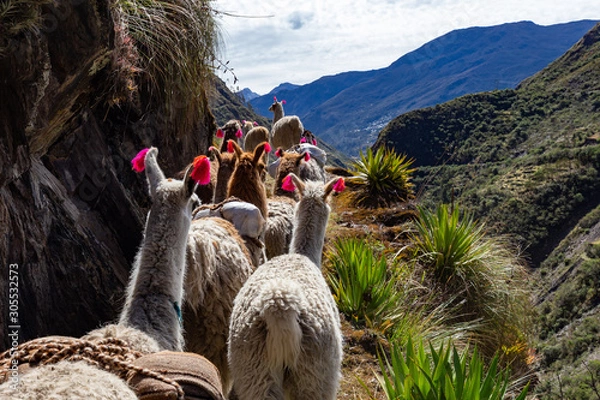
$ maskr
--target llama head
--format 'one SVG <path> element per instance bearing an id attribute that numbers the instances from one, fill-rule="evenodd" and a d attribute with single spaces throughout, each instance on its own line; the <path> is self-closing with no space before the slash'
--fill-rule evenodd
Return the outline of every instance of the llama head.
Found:
<path id="1" fill-rule="evenodd" d="M 154 204 L 173 204 L 188 211 L 190 216 L 194 204 L 198 202 L 198 199 L 194 192 L 198 183 L 192 178 L 194 177 L 202 181 L 202 184 L 206 184 L 207 180 L 210 180 L 210 166 L 198 159 L 186 169 L 183 180 L 167 179 L 164 174 L 157 161 L 158 149 L 153 147 L 145 153 L 143 165 L 143 169 L 146 173 L 146 176 L 149 188 L 149 192 Z"/>
<path id="2" fill-rule="evenodd" d="M 323 185 L 321 182 L 313 181 L 309 181 L 305 182 L 294 173 L 289 173 L 283 181 L 284 190 L 292 191 L 293 190 L 298 190 L 301 199 L 306 198 L 313 198 L 326 203 L 333 192 L 342 192 L 345 188 L 345 182 L 343 178 L 336 178 L 332 179 Z"/>
<path id="3" fill-rule="evenodd" d="M 234 153 L 238 160 L 236 170 L 244 171 L 250 177 L 252 171 L 256 171 L 260 177 L 264 174 L 265 165 L 263 159 L 263 155 L 269 145 L 268 142 L 263 142 L 256 146 L 253 152 L 244 152 L 238 144 L 231 139 L 228 143 L 228 147 L 232 148 Z"/>
<path id="4" fill-rule="evenodd" d="M 309 153 L 305 151 L 301 153 L 291 152 L 279 152 L 282 149 L 278 149 L 279 154 L 280 160 L 275 177 L 277 182 L 278 181 L 286 176 L 291 173 L 295 173 L 298 174 L 299 172 L 300 165 L 310 159 Z"/>

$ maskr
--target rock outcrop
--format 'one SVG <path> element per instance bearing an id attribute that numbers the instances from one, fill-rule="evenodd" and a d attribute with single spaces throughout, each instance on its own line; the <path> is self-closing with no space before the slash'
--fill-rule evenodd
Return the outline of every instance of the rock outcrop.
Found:
<path id="1" fill-rule="evenodd" d="M 33 14 L 38 25 L 25 30 L 15 24 L 0 28 L 0 302 L 0 350 L 10 347 L 9 327 L 16 326 L 19 342 L 50 334 L 78 336 L 100 325 L 114 320 L 120 310 L 130 267 L 138 246 L 149 201 L 144 178 L 131 171 L 130 159 L 142 148 L 152 145 L 160 149 L 160 162 L 166 174 L 174 175 L 198 154 L 205 152 L 216 126 L 202 92 L 195 101 L 202 103 L 200 109 L 188 106 L 186 99 L 168 106 L 152 89 L 148 78 L 133 60 L 137 44 L 125 33 L 118 7 L 106 0 L 73 0 L 50 3 L 42 0 L 37 4 L 15 1 L 17 7 L 28 7 L 29 16 Z M 19 300 L 17 312 L 9 315 L 9 297 L 14 298 L 16 292 Z M 9 282 L 18 282 L 18 291 L 10 290 Z M 164 112 L 174 106 L 175 112 Z"/>

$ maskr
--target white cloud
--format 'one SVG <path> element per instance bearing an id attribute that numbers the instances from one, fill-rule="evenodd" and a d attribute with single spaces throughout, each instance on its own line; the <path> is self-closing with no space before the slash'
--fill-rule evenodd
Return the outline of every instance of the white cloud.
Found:
<path id="1" fill-rule="evenodd" d="M 474 26 L 486 26 L 529 19 L 538 24 L 546 25 L 583 19 L 600 19 L 600 2 L 596 0 L 528 0 L 506 0 L 502 2 L 490 2 L 486 0 L 349 0 L 338 2 L 324 0 L 286 1 L 216 0 L 211 4 L 215 9 L 255 18 L 238 18 L 222 16 L 220 20 L 224 35 L 224 59 L 229 60 L 239 81 L 239 88 L 248 87 L 262 95 L 284 81 L 303 85 L 324 76 L 348 71 L 376 69 L 386 67 L 403 55 L 452 30 Z"/>

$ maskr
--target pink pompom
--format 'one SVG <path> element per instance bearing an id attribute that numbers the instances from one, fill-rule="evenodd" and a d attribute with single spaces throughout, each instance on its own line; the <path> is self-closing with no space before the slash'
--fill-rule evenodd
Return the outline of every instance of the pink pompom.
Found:
<path id="1" fill-rule="evenodd" d="M 281 102 L 282 104 L 286 104 L 286 100 L 282 100 Z"/>
<path id="2" fill-rule="evenodd" d="M 266 142 L 264 147 L 264 151 L 267 153 L 270 153 L 272 149 L 269 143 L 267 142 Z"/>
<path id="3" fill-rule="evenodd" d="M 306 143 L 307 141 L 306 137 L 302 137 L 300 141 L 300 143 Z"/>
<path id="4" fill-rule="evenodd" d="M 276 101 L 277 103 L 277 98 L 275 95 L 273 98 L 275 103 Z"/>
<path id="5" fill-rule="evenodd" d="M 219 128 L 216 133 L 216 137 L 218 138 L 222 138 L 224 137 L 224 133 L 223 130 Z"/>
<path id="6" fill-rule="evenodd" d="M 275 153 L 275 156 L 279 158 L 283 156 L 283 150 L 280 148 L 278 148 Z"/>
<path id="7" fill-rule="evenodd" d="M 146 148 L 142 150 L 131 160 L 133 170 L 138 173 L 143 172 L 145 168 L 145 157 L 149 150 L 149 148 Z"/>
<path id="8" fill-rule="evenodd" d="M 296 187 L 293 182 L 292 177 L 289 175 L 285 177 L 282 183 L 282 189 L 286 191 L 292 192 L 295 191 Z"/>
<path id="9" fill-rule="evenodd" d="M 210 162 L 208 158 L 204 155 L 200 155 L 195 158 L 193 162 L 193 169 L 191 174 L 191 178 L 200 185 L 207 185 L 210 181 Z"/>
<path id="10" fill-rule="evenodd" d="M 235 149 L 234 151 L 233 141 L 231 140 L 229 140 L 227 146 L 227 151 L 230 153 L 234 153 Z"/>
<path id="11" fill-rule="evenodd" d="M 209 152 L 216 151 L 217 151 L 217 148 L 214 146 L 210 146 L 208 149 Z"/>
<path id="12" fill-rule="evenodd" d="M 238 129 L 235 134 L 235 135 L 237 138 L 241 138 L 243 135 L 243 133 L 241 129 Z"/>
<path id="13" fill-rule="evenodd" d="M 253 124 L 253 126 L 258 126 L 258 122 L 254 121 Z"/>
<path id="14" fill-rule="evenodd" d="M 243 123 L 241 124 L 246 124 L 247 121 L 245 120 L 240 121 Z"/>
<path id="15" fill-rule="evenodd" d="M 310 153 L 306 152 L 305 154 L 304 161 L 306 162 L 310 161 Z"/>
<path id="16" fill-rule="evenodd" d="M 345 183 L 344 178 L 340 178 L 333 186 L 333 191 L 338 192 L 338 193 L 343 191 L 345 188 Z"/>
<path id="17" fill-rule="evenodd" d="M 312 139 L 312 144 L 315 146 L 317 146 L 317 140 L 316 139 Z"/>

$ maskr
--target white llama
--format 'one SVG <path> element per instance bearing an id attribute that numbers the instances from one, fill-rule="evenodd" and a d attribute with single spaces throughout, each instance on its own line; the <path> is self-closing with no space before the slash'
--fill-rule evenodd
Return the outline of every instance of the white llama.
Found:
<path id="1" fill-rule="evenodd" d="M 335 399 L 340 377 L 342 354 L 342 338 L 337 307 L 320 269 L 321 256 L 326 226 L 330 210 L 327 200 L 333 189 L 341 189 L 339 180 L 332 180 L 325 185 L 317 182 L 303 182 L 294 173 L 290 175 L 302 195 L 296 207 L 293 236 L 290 254 L 278 256 L 261 265 L 246 282 L 236 298 L 231 318 L 228 353 L 234 384 L 233 390 L 240 400 L 275 399 Z"/>
<path id="2" fill-rule="evenodd" d="M 304 129 L 303 124 L 297 115 L 286 116 L 284 115 L 283 104 L 285 104 L 285 100 L 279 101 L 274 97 L 274 103 L 269 107 L 269 111 L 274 113 L 271 131 L 270 140 L 272 147 L 276 149 L 280 147 L 286 150 L 299 143 Z"/>

